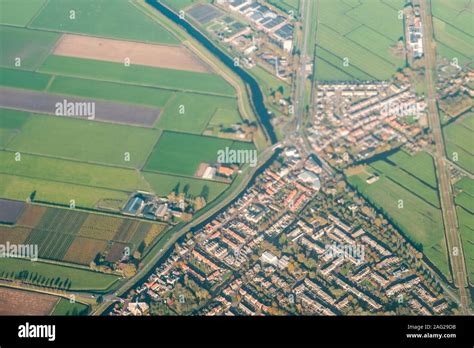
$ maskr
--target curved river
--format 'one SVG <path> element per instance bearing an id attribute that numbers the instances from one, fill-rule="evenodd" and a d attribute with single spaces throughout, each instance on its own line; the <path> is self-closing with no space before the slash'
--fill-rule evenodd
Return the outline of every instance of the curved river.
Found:
<path id="1" fill-rule="evenodd" d="M 169 19 L 184 29 L 190 35 L 197 40 L 230 69 L 233 71 L 243 80 L 250 90 L 250 94 L 252 99 L 252 104 L 255 112 L 258 116 L 261 124 L 263 125 L 272 144 L 276 143 L 277 139 L 270 120 L 270 116 L 267 109 L 264 104 L 264 100 L 262 92 L 256 80 L 246 71 L 240 67 L 234 65 L 234 60 L 216 46 L 198 30 L 186 21 L 182 19 L 175 13 L 160 3 L 156 0 L 146 0 L 147 3 L 156 9 Z"/>

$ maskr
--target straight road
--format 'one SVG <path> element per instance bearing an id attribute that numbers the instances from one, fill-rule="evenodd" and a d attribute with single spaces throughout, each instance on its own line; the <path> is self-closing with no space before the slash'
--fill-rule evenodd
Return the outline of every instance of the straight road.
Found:
<path id="1" fill-rule="evenodd" d="M 433 37 L 433 31 L 430 2 L 426 0 L 420 0 L 420 11 L 423 27 L 423 38 L 425 71 L 427 88 L 427 99 L 429 119 L 435 145 L 435 151 L 434 156 L 444 223 L 448 252 L 454 283 L 459 290 L 461 305 L 461 310 L 463 314 L 469 314 L 469 294 L 466 268 L 461 239 L 457 223 L 457 219 L 447 162 L 445 155 L 445 148 L 436 99 L 436 56 L 435 43 Z"/>

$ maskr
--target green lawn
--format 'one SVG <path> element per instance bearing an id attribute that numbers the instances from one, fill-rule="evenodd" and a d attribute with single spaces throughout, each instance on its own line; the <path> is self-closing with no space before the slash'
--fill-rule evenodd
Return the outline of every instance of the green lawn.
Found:
<path id="1" fill-rule="evenodd" d="M 59 38 L 60 34 L 51 32 L 39 31 L 22 28 L 16 28 L 4 26 L 0 26 L 0 65 L 9 68 L 16 68 L 30 70 L 36 69 L 46 58 Z M 19 62 L 20 66 L 15 65 Z"/>
<path id="2" fill-rule="evenodd" d="M 27 89 L 36 90 L 45 90 L 52 76 L 48 74 L 44 74 L 35 72 L 19 70 L 2 68 L 0 66 L 0 85 L 8 87 Z"/>
<path id="3" fill-rule="evenodd" d="M 172 175 L 160 174 L 161 173 L 144 172 L 143 174 L 145 178 L 150 184 L 154 192 L 158 195 L 165 196 L 175 189 L 178 184 L 179 186 L 179 192 L 182 192 L 187 184 L 189 188 L 188 194 L 195 196 L 201 196 L 203 192 L 204 187 L 207 186 L 209 192 L 208 195 L 208 202 L 213 200 L 225 190 L 228 186 L 228 184 L 213 181 L 197 179 Z"/>
<path id="4" fill-rule="evenodd" d="M 198 167 L 201 162 L 217 162 L 217 154 L 218 150 L 223 150 L 227 147 L 232 148 L 245 148 L 250 149 L 254 148 L 252 144 L 235 142 L 231 140 L 211 137 L 171 132 L 164 132 L 148 160 L 145 167 L 146 170 L 189 176 L 193 176 Z"/>
<path id="5" fill-rule="evenodd" d="M 0 9 L 0 24 L 14 25 L 19 26 L 26 26 L 28 23 L 44 4 L 46 0 L 25 0 L 21 1 L 15 0 L 1 0 Z"/>
<path id="6" fill-rule="evenodd" d="M 60 298 L 58 302 L 55 306 L 51 314 L 51 315 L 56 316 L 70 315 L 73 316 L 82 315 L 86 315 L 90 307 L 86 305 L 78 302 L 75 302 L 71 303 L 71 301 L 67 299 L 61 298 Z"/>
<path id="7" fill-rule="evenodd" d="M 205 130 L 207 124 L 218 108 L 230 110 L 238 110 L 237 100 L 233 98 L 210 96 L 187 93 L 176 93 L 167 105 L 156 126 L 161 129 L 200 134 Z M 179 108 L 183 108 L 184 112 L 182 115 Z"/>
<path id="8" fill-rule="evenodd" d="M 365 2 L 338 0 L 322 0 L 319 4 L 319 22 L 317 37 L 317 45 L 316 74 L 318 80 L 332 81 L 349 80 L 383 80 L 388 79 L 394 74 L 398 67 L 402 67 L 404 63 L 403 59 L 395 57 L 389 52 L 390 47 L 394 46 L 403 34 L 403 21 L 398 18 L 398 10 L 403 9 L 403 2 L 387 2 L 375 1 Z M 348 58 L 350 66 L 343 66 L 343 58 Z"/>
<path id="9" fill-rule="evenodd" d="M 456 153 L 458 158 L 457 165 L 474 174 L 474 155 L 472 143 L 474 132 L 472 129 L 468 128 L 471 121 L 474 117 L 474 112 L 465 116 L 462 120 L 458 120 L 450 124 L 446 127 L 443 128 L 446 144 L 447 157 L 453 160 Z"/>
<path id="10" fill-rule="evenodd" d="M 125 103 L 145 105 L 154 107 L 163 108 L 171 97 L 173 96 L 173 92 L 168 90 L 155 88 L 136 86 L 131 85 L 78 78 L 61 76 L 56 76 L 48 89 L 49 92 L 56 94 L 62 94 L 71 95 L 123 102 Z"/>
<path id="11" fill-rule="evenodd" d="M 369 176 L 373 175 L 373 171 L 368 166 L 366 173 L 351 176 L 347 179 L 353 185 L 376 206 L 384 210 L 402 230 L 407 237 L 415 243 L 422 246 L 424 253 L 430 260 L 446 277 L 450 278 L 448 264 L 447 253 L 444 241 L 444 234 L 442 216 L 441 210 L 428 203 L 385 176 L 381 176 L 379 180 L 370 185 L 365 181 Z M 403 208 L 398 208 L 399 200 L 403 200 Z"/>
<path id="12" fill-rule="evenodd" d="M 436 174 L 434 168 L 434 163 L 432 157 L 428 153 L 424 152 L 420 152 L 413 156 L 403 151 L 398 151 L 394 154 L 389 156 L 388 160 L 395 163 L 398 167 L 402 168 L 419 179 L 433 188 L 437 188 L 437 183 Z"/>
<path id="13" fill-rule="evenodd" d="M 71 283 L 70 290 L 74 291 L 78 290 L 104 292 L 111 288 L 114 283 L 120 278 L 116 275 L 106 274 L 90 271 L 83 269 L 68 267 L 60 265 L 41 262 L 34 262 L 24 259 L 0 258 L 0 272 L 9 273 L 13 273 L 15 278 L 19 278 L 19 273 L 23 271 L 27 271 L 31 273 L 35 273 L 49 279 L 54 279 L 59 277 L 62 280 L 70 279 Z"/>
<path id="14" fill-rule="evenodd" d="M 0 147 L 6 146 L 11 139 L 17 134 L 29 116 L 29 113 L 26 112 L 0 108 Z"/>
<path id="15" fill-rule="evenodd" d="M 137 170 L 133 169 L 105 166 L 87 163 L 33 155 L 23 154 L 20 161 L 15 161 L 15 152 L 0 151 L 0 173 L 27 177 L 78 185 L 83 185 L 97 188 L 127 191 L 142 190 L 148 190 L 148 185 Z"/>
<path id="16" fill-rule="evenodd" d="M 175 90 L 192 91 L 204 93 L 212 93 L 229 96 L 233 96 L 235 92 L 232 86 L 219 76 L 211 73 L 201 73 L 134 65 L 127 67 L 119 63 L 115 63 L 52 55 L 48 57 L 44 63 L 38 70 L 42 72 L 100 80 L 114 82 L 119 82 L 139 85 L 151 87 L 161 87 Z"/>
<path id="17" fill-rule="evenodd" d="M 210 126 L 219 125 L 229 125 L 239 123 L 243 122 L 242 121 L 240 114 L 237 108 L 231 109 L 218 108 L 215 112 L 210 121 L 209 120 L 209 124 Z"/>
<path id="18" fill-rule="evenodd" d="M 20 133 L 9 143 L 8 148 L 15 151 L 59 157 L 88 162 L 95 162 L 128 167 L 138 167 L 143 164 L 158 138 L 159 134 L 157 130 L 111 124 L 53 116 L 33 115 L 25 122 Z M 125 153 L 130 153 L 130 160 L 126 162 Z"/>
<path id="19" fill-rule="evenodd" d="M 51 30 L 86 34 L 107 37 L 125 39 L 134 41 L 138 41 L 169 44 L 179 44 L 179 41 L 168 31 L 156 21 L 147 16 L 140 11 L 128 1 L 100 0 L 49 0 L 47 5 L 35 19 L 29 27 Z M 75 11 L 75 18 L 71 20 L 71 15 L 70 11 Z"/>
<path id="20" fill-rule="evenodd" d="M 128 199 L 129 193 L 124 192 L 79 185 L 75 184 L 62 183 L 55 181 L 27 177 L 15 175 L 0 174 L 0 197 L 10 199 L 24 201 L 30 197 L 33 192 L 35 192 L 35 201 L 39 201 L 69 206 L 71 200 L 75 201 L 76 207 L 91 208 L 96 208 L 97 204 L 101 203 L 100 205 L 118 209 L 122 207 Z M 104 200 L 110 200 L 114 202 L 112 207 L 111 204 L 104 204 Z"/>

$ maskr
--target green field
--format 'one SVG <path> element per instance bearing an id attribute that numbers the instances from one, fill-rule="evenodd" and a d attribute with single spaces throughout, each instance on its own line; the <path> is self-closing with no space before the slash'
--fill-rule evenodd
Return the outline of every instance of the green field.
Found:
<path id="1" fill-rule="evenodd" d="M 133 169 L 105 166 L 87 163 L 33 155 L 23 154 L 20 161 L 15 161 L 15 152 L 0 151 L 0 173 L 59 182 L 62 183 L 87 186 L 102 189 L 108 189 L 126 191 L 131 192 L 138 189 L 143 190 L 148 190 L 148 185 L 137 170 Z"/>
<path id="2" fill-rule="evenodd" d="M 5 67 L 32 70 L 36 69 L 47 57 L 60 36 L 58 33 L 39 31 L 22 28 L 17 28 L 4 26 L 0 26 L 0 55 L 0 65 Z M 20 59 L 17 63 L 16 59 Z M 18 62 L 20 65 L 16 65 Z"/>
<path id="3" fill-rule="evenodd" d="M 462 242 L 463 242 L 464 254 L 468 271 L 468 276 L 471 284 L 474 283 L 474 180 L 464 177 L 455 184 L 455 188 L 461 192 L 456 195 L 455 199 L 457 206 L 457 214 Z"/>
<path id="4" fill-rule="evenodd" d="M 138 167 L 143 164 L 158 138 L 159 134 L 156 130 L 118 125 L 52 116 L 34 115 L 29 118 L 22 127 L 21 132 L 8 144 L 8 149 L 15 151 L 59 157 L 83 161 L 109 164 L 127 167 Z M 130 161 L 125 161 L 125 154 L 130 153 Z"/>
<path id="5" fill-rule="evenodd" d="M 437 53 L 441 56 L 450 60 L 457 58 L 459 64 L 462 65 L 473 61 L 474 53 L 474 27 L 472 19 L 474 12 L 474 7 L 472 3 L 461 0 L 437 0 L 431 2 L 433 18 L 434 32 L 437 43 Z"/>
<path id="6" fill-rule="evenodd" d="M 192 91 L 204 93 L 211 93 L 229 96 L 233 96 L 235 92 L 232 86 L 219 76 L 211 73 L 201 73 L 134 65 L 127 67 L 119 63 L 115 63 L 52 55 L 48 57 L 44 63 L 39 69 L 39 71 L 48 73 L 86 78 L 97 80 L 132 84 L 153 87 L 161 87 L 175 90 Z"/>
<path id="7" fill-rule="evenodd" d="M 231 109 L 223 109 L 220 108 L 216 109 L 214 114 L 209 122 L 209 126 L 224 125 L 229 125 L 239 123 L 243 122 L 242 121 L 240 114 L 237 108 Z"/>
<path id="8" fill-rule="evenodd" d="M 404 66 L 404 58 L 395 56 L 390 52 L 390 48 L 395 46 L 400 37 L 403 37 L 403 21 L 398 18 L 398 10 L 403 9 L 403 2 L 385 2 L 377 1 L 365 2 L 337 0 L 336 1 L 322 0 L 319 4 L 319 15 L 320 23 L 318 27 L 317 38 L 315 75 L 318 80 L 329 81 L 356 80 L 382 80 L 389 79 L 399 67 Z M 342 65 L 344 58 L 348 59 L 349 66 Z"/>
<path id="9" fill-rule="evenodd" d="M 27 177 L 15 175 L 0 174 L 0 197 L 16 200 L 25 201 L 35 192 L 35 201 L 47 202 L 69 206 L 71 200 L 75 200 L 76 207 L 95 208 L 97 204 L 118 210 L 123 206 L 128 199 L 129 193 L 122 191 L 103 189 L 80 185 L 63 183 L 55 181 Z M 114 202 L 113 206 L 109 204 L 105 204 L 103 200 L 111 200 Z"/>
<path id="10" fill-rule="evenodd" d="M 12 69 L 0 68 L 0 85 L 8 87 L 27 89 L 36 90 L 40 91 L 46 89 L 50 80 L 52 76 L 48 74 L 45 74 L 28 71 L 16 70 Z"/>
<path id="11" fill-rule="evenodd" d="M 194 4 L 199 3 L 208 3 L 211 1 L 209 0 L 164 0 L 163 3 L 169 7 L 177 12 Z"/>
<path id="12" fill-rule="evenodd" d="M 10 0 L 1 0 L 0 24 L 14 25 L 19 26 L 26 26 L 33 17 L 39 10 L 42 7 L 46 0 L 30 0 L 26 1 Z"/>
<path id="13" fill-rule="evenodd" d="M 472 120 L 474 120 L 474 113 L 470 113 L 443 128 L 445 137 L 447 157 L 452 160 L 456 153 L 458 158 L 457 164 L 471 173 L 474 173 L 474 155 L 472 141 L 474 135 L 474 131 L 471 127 Z"/>
<path id="14" fill-rule="evenodd" d="M 232 98 L 211 96 L 187 93 L 176 93 L 166 106 L 164 112 L 160 117 L 157 123 L 157 127 L 162 129 L 176 131 L 200 134 L 204 131 L 211 118 L 216 113 L 217 109 L 238 110 L 237 99 Z M 183 108 L 184 112 L 182 115 L 179 108 Z"/>
<path id="15" fill-rule="evenodd" d="M 128 1 L 100 0 L 83 0 L 79 1 L 71 0 L 49 0 L 46 6 L 39 14 L 30 25 L 31 28 L 39 28 L 48 30 L 77 33 L 138 41 L 171 44 L 179 44 L 179 42 L 174 36 L 158 23 L 144 14 Z M 70 11 L 75 11 L 75 18 L 71 19 Z"/>
<path id="16" fill-rule="evenodd" d="M 398 151 L 394 154 L 389 156 L 388 159 L 389 161 L 395 163 L 399 167 L 403 169 L 413 175 L 417 177 L 417 178 L 433 188 L 437 188 L 437 182 L 436 175 L 435 171 L 431 169 L 427 170 L 427 168 L 434 168 L 434 162 L 432 157 L 428 153 L 424 152 L 420 152 L 413 156 L 403 151 Z"/>
<path id="17" fill-rule="evenodd" d="M 73 303 L 69 300 L 68 299 L 60 298 L 58 302 L 55 306 L 51 314 L 51 315 L 56 316 L 70 315 L 73 316 L 82 315 L 86 315 L 90 307 L 86 305 L 78 302 L 73 302 Z"/>
<path id="18" fill-rule="evenodd" d="M 143 105 L 161 108 L 165 106 L 169 99 L 173 96 L 173 92 L 169 90 L 116 83 L 62 76 L 56 76 L 47 91 L 54 94 L 62 94 L 71 95 L 122 102 L 126 103 Z"/>
<path id="19" fill-rule="evenodd" d="M 390 160 L 395 159 L 409 173 L 382 161 L 378 161 L 366 168 L 364 173 L 353 175 L 348 178 L 349 182 L 371 202 L 386 213 L 400 228 L 411 241 L 423 248 L 423 252 L 430 260 L 446 277 L 450 277 L 449 272 L 447 254 L 444 237 L 442 214 L 439 208 L 439 201 L 436 190 L 418 179 L 430 181 L 434 175 L 434 166 L 430 156 L 425 153 L 420 153 L 413 157 L 400 151 L 398 153 L 389 157 Z M 379 175 L 379 180 L 371 184 L 366 184 L 366 179 L 375 174 Z M 403 201 L 403 208 L 398 207 L 400 199 Z M 424 174 L 420 175 L 423 169 Z"/>
<path id="20" fill-rule="evenodd" d="M 239 148 L 254 149 L 253 144 L 236 142 L 231 140 L 202 136 L 171 132 L 164 132 L 149 158 L 146 164 L 145 169 L 149 171 L 156 171 L 173 174 L 189 176 L 193 176 L 198 167 L 201 162 L 217 162 L 217 152 L 226 148 Z"/>
<path id="21" fill-rule="evenodd" d="M 188 194 L 194 196 L 202 196 L 204 187 L 207 186 L 209 192 L 207 202 L 213 200 L 218 196 L 229 186 L 228 184 L 212 181 L 179 176 L 148 172 L 144 172 L 143 174 L 145 178 L 150 184 L 153 191 L 158 195 L 165 196 L 172 192 L 179 184 L 179 193 L 183 192 L 183 190 L 188 184 Z"/>
<path id="22" fill-rule="evenodd" d="M 285 12 L 289 13 L 289 11 L 293 11 L 294 15 L 296 15 L 299 8 L 299 0 L 269 0 L 268 2 L 272 5 L 276 7 Z"/>
<path id="23" fill-rule="evenodd" d="M 13 110 L 0 108 L 0 149 L 7 145 L 10 140 L 18 133 L 23 125 L 26 121 L 29 116 L 29 113 Z"/>
<path id="24" fill-rule="evenodd" d="M 42 262 L 33 262 L 29 260 L 22 259 L 0 258 L 0 273 L 13 274 L 13 278 L 20 279 L 20 273 L 26 271 L 30 273 L 35 273 L 48 279 L 54 279 L 59 278 L 63 281 L 68 280 L 72 283 L 69 290 L 74 291 L 90 291 L 105 292 L 111 288 L 112 286 L 119 278 L 117 275 L 105 274 L 77 268 L 63 266 L 61 265 Z"/>

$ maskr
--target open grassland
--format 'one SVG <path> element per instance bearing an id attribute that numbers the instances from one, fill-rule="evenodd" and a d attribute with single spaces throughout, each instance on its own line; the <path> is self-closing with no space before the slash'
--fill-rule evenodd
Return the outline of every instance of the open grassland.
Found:
<path id="1" fill-rule="evenodd" d="M 445 246 L 442 216 L 441 210 L 433 205 L 427 202 L 427 199 L 422 198 L 421 189 L 426 196 L 429 192 L 429 187 L 419 182 L 413 181 L 410 177 L 409 182 L 404 175 L 398 177 L 397 175 L 393 176 L 392 171 L 378 173 L 380 176 L 379 180 L 369 185 L 365 181 L 377 171 L 367 166 L 366 172 L 348 177 L 349 182 L 374 205 L 386 213 L 391 219 L 404 233 L 409 239 L 417 245 L 422 247 L 423 251 L 433 264 L 447 277 L 449 277 L 449 272 L 446 247 Z M 425 167 L 425 171 L 435 171 L 431 163 L 431 167 Z M 391 179 L 390 175 L 400 182 L 401 184 Z M 401 200 L 403 203 L 403 208 L 399 207 Z M 410 185 L 410 189 L 404 188 Z M 384 165 L 383 169 L 387 169 Z"/>
<path id="2" fill-rule="evenodd" d="M 61 316 L 65 315 L 69 316 L 86 315 L 89 310 L 89 306 L 78 302 L 72 302 L 68 299 L 60 298 L 50 315 L 57 316 Z"/>
<path id="3" fill-rule="evenodd" d="M 128 198 L 129 194 L 125 192 L 103 189 L 81 185 L 69 184 L 53 181 L 26 177 L 15 175 L 0 174 L 0 197 L 11 199 L 24 201 L 33 196 L 35 201 L 45 202 L 69 206 L 72 199 L 77 207 L 92 208 L 100 207 L 113 210 L 118 210 L 124 205 Z"/>
<path id="4" fill-rule="evenodd" d="M 176 11 L 179 11 L 188 7 L 189 7 L 194 4 L 201 3 L 208 3 L 211 1 L 209 0 L 164 0 L 163 3 L 172 9 Z"/>
<path id="5" fill-rule="evenodd" d="M 3 24 L 19 26 L 26 26 L 40 9 L 44 4 L 46 0 L 30 0 L 26 1 L 10 0 L 1 0 L 0 6 L 0 24 Z"/>
<path id="6" fill-rule="evenodd" d="M 179 42 L 173 35 L 157 22 L 145 15 L 128 1 L 100 0 L 83 0 L 79 1 L 71 0 L 48 0 L 46 7 L 42 10 L 30 25 L 30 27 L 57 31 L 79 33 L 114 38 L 118 38 L 135 41 L 152 42 L 171 44 L 178 44 Z M 75 18 L 71 19 L 71 11 L 75 11 Z"/>
<path id="7" fill-rule="evenodd" d="M 0 147 L 5 147 L 12 138 L 18 133 L 26 120 L 29 116 L 29 114 L 25 112 L 0 108 Z"/>
<path id="8" fill-rule="evenodd" d="M 78 78 L 61 76 L 56 76 L 47 90 L 51 93 L 87 97 L 115 101 L 132 104 L 137 104 L 159 108 L 163 108 L 171 97 L 173 96 L 173 92 L 169 90 L 117 83 Z"/>
<path id="9" fill-rule="evenodd" d="M 299 8 L 299 0 L 269 0 L 268 2 L 272 5 L 287 13 L 289 13 L 289 11 L 293 11 L 293 14 L 296 15 Z"/>
<path id="10" fill-rule="evenodd" d="M 0 26 L 0 65 L 9 68 L 16 68 L 30 70 L 36 69 L 46 58 L 59 38 L 60 34 L 50 32 L 33 30 L 22 28 L 17 28 L 5 26 Z"/>
<path id="11" fill-rule="evenodd" d="M 145 190 L 149 189 L 148 185 L 137 170 L 132 169 L 104 166 L 40 156 L 23 154 L 20 161 L 15 161 L 15 153 L 12 152 L 0 151 L 0 173 L 59 182 L 105 189 L 125 191 L 131 192 L 138 189 Z"/>
<path id="12" fill-rule="evenodd" d="M 217 109 L 238 110 L 237 101 L 235 98 L 220 97 L 186 93 L 176 93 L 166 106 L 165 110 L 159 119 L 156 126 L 161 129 L 168 130 L 200 134 L 204 131 L 211 118 L 216 113 Z"/>
<path id="13" fill-rule="evenodd" d="M 0 85 L 8 87 L 27 89 L 42 91 L 48 86 L 48 84 L 52 77 L 51 75 L 29 71 L 17 70 L 14 69 L 0 68 Z"/>
<path id="14" fill-rule="evenodd" d="M 180 194 L 188 187 L 187 193 L 192 196 L 204 196 L 206 191 L 205 187 L 207 187 L 207 197 L 206 201 L 209 202 L 213 200 L 223 192 L 229 185 L 225 183 L 207 180 L 172 175 L 160 174 L 161 173 L 144 172 L 145 177 L 152 187 L 152 190 L 158 195 L 167 195 L 171 192 L 177 189 Z"/>
<path id="15" fill-rule="evenodd" d="M 460 232 L 464 250 L 464 256 L 466 261 L 468 272 L 468 276 L 471 283 L 474 283 L 474 180 L 466 177 L 464 177 L 454 185 L 458 192 L 455 198 L 457 206 L 457 214 Z"/>
<path id="16" fill-rule="evenodd" d="M 474 113 L 471 113 L 463 117 L 443 128 L 446 144 L 447 157 L 452 160 L 457 157 L 456 163 L 463 168 L 471 173 L 474 173 L 474 155 L 472 143 L 472 140 L 474 136 L 474 130 L 469 126 L 474 118 Z"/>
<path id="17" fill-rule="evenodd" d="M 230 125 L 242 122 L 242 120 L 239 112 L 237 108 L 231 109 L 217 108 L 210 121 L 209 122 L 209 126 L 224 125 Z"/>
<path id="18" fill-rule="evenodd" d="M 143 66 L 133 64 L 127 67 L 123 64 L 59 56 L 49 56 L 38 70 L 42 72 L 62 75 L 79 77 L 112 82 L 126 83 L 151 87 L 161 87 L 175 90 L 192 91 L 204 93 L 212 93 L 229 96 L 233 96 L 235 92 L 231 85 L 218 75 L 210 73 L 201 73 Z"/>
<path id="19" fill-rule="evenodd" d="M 437 191 L 430 187 L 426 185 L 415 177 L 408 173 L 384 161 L 378 161 L 370 165 L 372 168 L 376 170 L 379 175 L 384 175 L 404 188 L 425 201 L 430 204 L 437 208 L 440 208 L 440 205 Z"/>
<path id="20" fill-rule="evenodd" d="M 34 262 L 24 259 L 0 258 L 0 278 L 13 279 L 21 280 L 27 283 L 43 286 L 50 286 L 49 283 L 54 284 L 57 279 L 59 288 L 66 288 L 72 291 L 84 291 L 107 292 L 119 278 L 115 275 L 96 272 L 83 269 L 65 266 L 57 264 L 42 262 L 38 261 Z M 70 286 L 63 286 L 68 283 Z"/>
<path id="21" fill-rule="evenodd" d="M 4 316 L 9 315 L 49 315 L 55 307 L 58 301 L 57 297 L 45 294 L 10 288 L 0 287 L 0 315 Z"/>
<path id="22" fill-rule="evenodd" d="M 144 170 L 153 171 L 189 176 L 193 176 L 198 167 L 201 162 L 217 162 L 218 150 L 225 150 L 226 147 L 234 149 L 254 149 L 253 144 L 237 142 L 231 140 L 202 136 L 171 132 L 164 132 L 148 160 Z"/>
<path id="23" fill-rule="evenodd" d="M 403 9 L 403 2 L 395 2 L 387 3 L 379 1 L 363 2 L 339 0 L 335 1 L 323 0 L 319 4 L 319 11 L 320 25 L 318 26 L 316 56 L 315 76 L 319 80 L 335 81 L 348 79 L 353 80 L 381 80 L 388 79 L 398 68 L 403 66 L 404 62 L 403 57 L 397 57 L 391 53 L 390 49 L 396 45 L 398 40 L 403 36 L 403 21 L 398 18 L 398 10 Z M 343 66 L 344 58 L 348 58 L 348 66 Z"/>
<path id="24" fill-rule="evenodd" d="M 435 38 L 437 42 L 437 53 L 441 56 L 450 60 L 456 57 L 461 66 L 473 60 L 474 54 L 474 27 L 472 18 L 474 14 L 474 6 L 472 2 L 460 0 L 436 0 L 431 2 Z"/>
<path id="25" fill-rule="evenodd" d="M 399 151 L 394 154 L 388 157 L 388 160 L 409 173 L 433 188 L 437 188 L 437 183 L 436 174 L 434 170 L 434 164 L 433 159 L 428 153 L 424 152 L 420 152 L 413 156 L 403 151 Z"/>
<path id="26" fill-rule="evenodd" d="M 148 154 L 155 144 L 160 132 L 156 130 L 95 122 L 90 122 L 82 120 L 53 116 L 33 115 L 24 124 L 21 131 L 9 144 L 8 148 L 15 151 L 66 158 L 88 162 L 95 162 L 127 167 L 139 167 L 144 163 Z M 130 154 L 130 161 L 126 160 L 125 152 Z"/>

